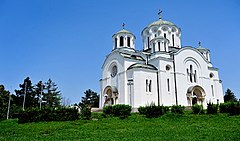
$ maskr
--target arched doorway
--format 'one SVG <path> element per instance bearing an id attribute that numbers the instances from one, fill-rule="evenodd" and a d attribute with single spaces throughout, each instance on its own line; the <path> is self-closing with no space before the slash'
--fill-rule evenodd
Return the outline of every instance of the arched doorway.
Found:
<path id="1" fill-rule="evenodd" d="M 116 87 L 112 86 L 107 86 L 104 90 L 104 106 L 112 105 L 117 104 L 118 96 L 118 92 Z"/>
<path id="2" fill-rule="evenodd" d="M 205 99 L 205 94 L 206 96 L 204 89 L 200 86 L 196 85 L 198 86 L 192 86 L 188 88 L 187 93 L 187 98 L 188 104 L 189 106 L 193 106 L 195 104 L 203 105 L 203 103 Z"/>

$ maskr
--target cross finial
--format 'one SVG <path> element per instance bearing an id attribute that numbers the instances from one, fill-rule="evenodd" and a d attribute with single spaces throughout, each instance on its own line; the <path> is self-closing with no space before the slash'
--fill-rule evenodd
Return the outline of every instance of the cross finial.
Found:
<path id="1" fill-rule="evenodd" d="M 122 29 L 125 29 L 125 23 L 122 24 Z"/>
<path id="2" fill-rule="evenodd" d="M 201 46 L 201 42 L 199 41 L 198 45 L 199 43 L 199 48 Z"/>
<path id="3" fill-rule="evenodd" d="M 158 15 L 160 20 L 161 18 L 162 20 L 162 14 L 161 14 L 163 11 L 159 9 Z"/>

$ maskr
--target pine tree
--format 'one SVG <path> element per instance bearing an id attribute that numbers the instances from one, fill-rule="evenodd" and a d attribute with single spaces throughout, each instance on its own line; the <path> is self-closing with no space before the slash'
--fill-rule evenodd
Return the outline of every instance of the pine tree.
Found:
<path id="1" fill-rule="evenodd" d="M 43 100 L 46 101 L 45 105 L 51 107 L 57 107 L 61 106 L 61 93 L 62 92 L 58 91 L 57 83 L 56 85 L 50 78 L 45 84 L 45 88 L 46 92 L 44 93 L 43 94 Z"/>
<path id="2" fill-rule="evenodd" d="M 227 91 L 225 93 L 224 98 L 224 102 L 236 102 L 237 101 L 236 97 L 233 92 L 229 89 L 227 89 Z"/>

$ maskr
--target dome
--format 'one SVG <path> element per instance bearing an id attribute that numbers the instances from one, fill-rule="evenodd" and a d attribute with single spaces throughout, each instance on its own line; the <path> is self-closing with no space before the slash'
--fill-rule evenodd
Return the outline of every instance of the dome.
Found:
<path id="1" fill-rule="evenodd" d="M 129 70 L 135 68 L 143 68 L 152 70 L 156 70 L 158 69 L 154 66 L 150 64 L 143 64 L 137 63 L 132 65 L 126 70 Z"/>
<path id="2" fill-rule="evenodd" d="M 174 26 L 174 24 L 172 22 L 168 21 L 166 21 L 161 19 L 159 20 L 154 22 L 148 25 L 147 27 L 156 26 L 163 25 L 167 25 Z"/>
<path id="3" fill-rule="evenodd" d="M 112 36 L 114 36 L 118 34 L 132 34 L 130 35 L 134 36 L 135 39 L 135 37 L 130 31 L 123 29 L 119 31 Z"/>

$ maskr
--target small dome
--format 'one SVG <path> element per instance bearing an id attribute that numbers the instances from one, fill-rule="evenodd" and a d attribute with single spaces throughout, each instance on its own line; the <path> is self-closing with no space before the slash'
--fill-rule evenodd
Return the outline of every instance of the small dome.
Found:
<path id="1" fill-rule="evenodd" d="M 168 21 L 166 21 L 161 19 L 159 20 L 154 22 L 148 25 L 147 27 L 156 26 L 163 25 L 167 25 L 174 26 L 174 24 L 172 22 Z"/>
<path id="2" fill-rule="evenodd" d="M 130 35 L 134 36 L 135 39 L 135 35 L 133 34 L 129 31 L 127 30 L 123 29 L 119 31 L 113 35 L 113 37 L 118 34 L 132 34 Z"/>
<path id="3" fill-rule="evenodd" d="M 158 69 L 154 66 L 150 64 L 143 64 L 137 63 L 132 65 L 126 70 L 129 70 L 135 68 L 143 68 L 152 70 L 156 70 Z"/>

